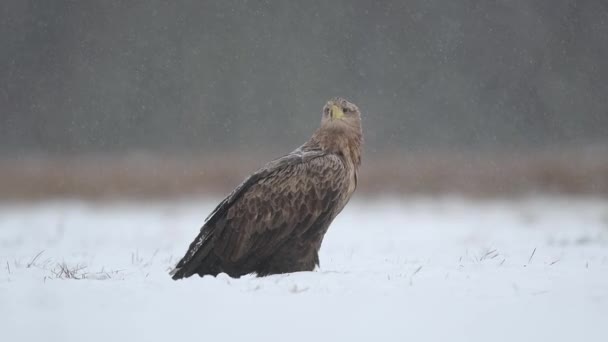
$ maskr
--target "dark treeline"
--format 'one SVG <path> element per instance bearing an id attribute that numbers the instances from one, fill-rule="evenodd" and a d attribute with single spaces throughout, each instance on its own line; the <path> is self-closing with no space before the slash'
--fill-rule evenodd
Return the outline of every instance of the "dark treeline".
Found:
<path id="1" fill-rule="evenodd" d="M 328 97 L 340 95 L 351 99 L 362 107 L 368 149 L 381 150 L 436 148 L 498 148 L 502 149 L 593 144 L 608 142 L 608 4 L 605 0 L 411 1 L 62 1 L 4 0 L 1 7 L 0 90 L 0 153 L 33 153 L 118 152 L 128 150 L 164 151 L 214 149 L 264 149 L 284 145 L 283 152 L 306 139 L 318 123 L 321 107 Z"/>

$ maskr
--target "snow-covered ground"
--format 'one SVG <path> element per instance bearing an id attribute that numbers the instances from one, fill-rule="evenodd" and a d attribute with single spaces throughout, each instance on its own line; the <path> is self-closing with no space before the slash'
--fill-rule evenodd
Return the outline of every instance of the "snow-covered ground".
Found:
<path id="1" fill-rule="evenodd" d="M 0 339 L 4 341 L 182 341 L 274 340 L 289 341 L 402 341 L 406 340 L 477 341 L 608 341 L 608 202 L 600 199 L 552 197 L 500 200 L 468 200 L 453 197 L 359 200 L 350 203 L 329 230 L 321 251 L 321 268 L 317 271 L 257 278 L 195 277 L 175 282 L 166 273 L 183 253 L 216 200 L 197 199 L 151 203 L 55 201 L 32 204 L 0 204 Z"/>

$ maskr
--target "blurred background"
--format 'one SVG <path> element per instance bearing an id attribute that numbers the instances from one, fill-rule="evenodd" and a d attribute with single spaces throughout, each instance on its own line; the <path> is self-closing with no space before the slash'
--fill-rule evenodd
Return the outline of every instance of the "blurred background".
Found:
<path id="1" fill-rule="evenodd" d="M 33 199 L 55 197 L 125 197 L 148 198 L 227 193 L 258 166 L 303 144 L 318 125 L 322 106 L 329 97 L 342 96 L 358 104 L 362 111 L 366 144 L 358 195 L 456 193 L 470 195 L 511 195 L 531 192 L 608 195 L 608 3 L 603 0 L 434 1 L 430 0 L 396 1 L 103 1 L 98 2 L 3 0 L 0 27 L 0 199 Z"/>

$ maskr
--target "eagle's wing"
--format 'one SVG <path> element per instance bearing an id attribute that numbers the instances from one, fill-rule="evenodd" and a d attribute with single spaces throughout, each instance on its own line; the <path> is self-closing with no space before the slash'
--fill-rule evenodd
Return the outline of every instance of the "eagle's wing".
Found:
<path id="1" fill-rule="evenodd" d="M 318 150 L 306 151 L 298 149 L 288 155 L 271 162 L 250 176 L 217 206 L 208 217 L 197 238 L 193 241 L 184 257 L 172 272 L 174 279 L 192 275 L 212 249 L 217 256 L 234 263 L 250 258 L 254 253 L 257 259 L 272 251 L 272 247 L 284 242 L 295 230 L 299 235 L 316 222 L 317 218 L 337 201 L 341 195 L 346 176 L 345 166 L 339 156 Z"/>

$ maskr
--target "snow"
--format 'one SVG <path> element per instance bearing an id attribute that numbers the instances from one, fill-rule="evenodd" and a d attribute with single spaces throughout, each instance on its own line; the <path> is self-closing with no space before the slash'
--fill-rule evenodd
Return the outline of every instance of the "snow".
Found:
<path id="1" fill-rule="evenodd" d="M 99 341 L 249 340 L 330 341 L 406 340 L 495 341 L 608 341 L 608 201 L 596 198 L 542 197 L 484 200 L 443 197 L 357 199 L 351 202 L 330 228 L 320 253 L 321 267 L 318 271 L 271 276 L 264 278 L 195 277 L 175 282 L 167 272 L 182 255 L 218 199 L 194 199 L 160 202 L 84 202 L 73 200 L 32 203 L 0 203 L 0 328 L 2 340 Z M 61 265 L 73 275 L 61 273 Z"/>

